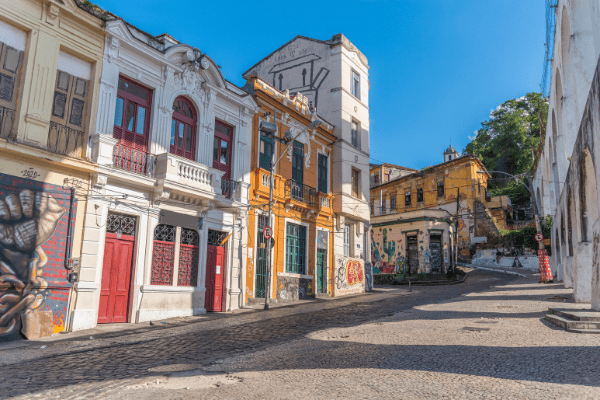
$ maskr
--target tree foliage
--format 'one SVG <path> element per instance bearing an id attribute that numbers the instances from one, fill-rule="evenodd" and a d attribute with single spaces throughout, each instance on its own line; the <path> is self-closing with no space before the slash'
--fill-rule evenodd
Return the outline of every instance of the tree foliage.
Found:
<path id="1" fill-rule="evenodd" d="M 540 140 L 541 127 L 540 122 L 540 113 L 545 120 L 548 108 L 547 99 L 543 97 L 541 93 L 528 93 L 526 96 L 505 102 L 490 113 L 490 120 L 485 121 L 465 149 L 465 153 L 474 154 L 480 158 L 489 171 L 502 171 L 513 175 L 517 175 L 529 171 L 533 163 L 531 150 L 537 146 Z M 524 185 L 510 182 L 504 174 L 493 174 L 494 180 L 490 182 L 489 188 L 492 195 L 508 195 L 514 204 L 523 204 L 529 202 L 529 194 Z"/>

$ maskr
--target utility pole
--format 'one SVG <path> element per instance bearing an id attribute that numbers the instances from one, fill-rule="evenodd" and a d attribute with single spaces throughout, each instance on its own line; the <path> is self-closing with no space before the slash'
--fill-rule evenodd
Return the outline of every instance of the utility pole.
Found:
<path id="1" fill-rule="evenodd" d="M 455 234 L 455 244 L 454 261 L 454 265 L 453 270 L 454 274 L 456 272 L 456 268 L 458 253 L 458 228 L 459 222 L 460 192 L 460 187 L 458 187 L 457 190 L 456 204 L 455 231 L 454 236 Z"/>
<path id="2" fill-rule="evenodd" d="M 275 162 L 275 157 L 274 146 L 272 152 L 269 173 L 270 171 L 270 185 L 268 210 L 268 227 L 271 223 L 273 204 L 274 172 L 276 166 L 283 157 L 291 144 L 306 130 L 312 130 L 317 128 L 323 123 L 319 120 L 315 120 L 305 128 L 301 130 L 293 137 L 291 131 L 286 131 L 284 139 L 277 136 L 276 113 L 275 109 L 274 116 L 274 122 L 261 121 L 259 131 L 264 133 L 274 140 L 287 145 Z M 271 271 L 273 268 L 271 257 L 271 251 L 273 238 L 273 234 L 267 241 L 267 263 L 265 281 L 265 303 L 264 310 L 269 310 L 270 306 L 269 302 L 271 285 Z M 274 230 L 271 226 L 271 231 L 274 232 Z"/>

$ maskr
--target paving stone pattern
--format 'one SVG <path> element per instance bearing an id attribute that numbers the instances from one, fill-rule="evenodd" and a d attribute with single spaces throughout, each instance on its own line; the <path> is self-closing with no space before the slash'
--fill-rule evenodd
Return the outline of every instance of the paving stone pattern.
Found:
<path id="1" fill-rule="evenodd" d="M 0 367 L 0 397 L 37 398 L 223 398 L 435 398 L 600 399 L 600 336 L 569 333 L 555 327 L 542 319 L 548 307 L 585 307 L 571 303 L 571 292 L 557 284 L 539 285 L 537 276 L 530 274 L 527 278 L 485 271 L 474 271 L 463 284 L 418 288 L 407 294 L 406 287 L 381 289 L 374 293 L 341 300 L 310 303 L 293 307 L 203 319 L 197 322 L 156 331 L 152 330 L 95 340 L 87 347 L 79 342 L 50 346 L 46 349 L 18 349 L 0 352 L 0 356 L 12 360 Z"/>

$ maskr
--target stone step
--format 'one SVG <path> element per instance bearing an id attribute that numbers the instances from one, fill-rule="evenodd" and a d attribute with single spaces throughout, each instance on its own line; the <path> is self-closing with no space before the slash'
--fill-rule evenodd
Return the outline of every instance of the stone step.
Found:
<path id="1" fill-rule="evenodd" d="M 560 327 L 569 331 L 584 330 L 598 330 L 600 333 L 600 322 L 596 322 L 580 321 L 572 320 L 559 315 L 553 314 L 547 314 L 546 319 L 551 322 Z"/>
<path id="2" fill-rule="evenodd" d="M 573 310 L 558 308 L 549 308 L 549 312 L 569 319 L 579 321 L 600 322 L 600 312 L 595 311 L 579 310 Z"/>
<path id="3" fill-rule="evenodd" d="M 570 331 L 570 332 L 586 334 L 600 334 L 600 329 L 573 329 L 568 331 Z"/>

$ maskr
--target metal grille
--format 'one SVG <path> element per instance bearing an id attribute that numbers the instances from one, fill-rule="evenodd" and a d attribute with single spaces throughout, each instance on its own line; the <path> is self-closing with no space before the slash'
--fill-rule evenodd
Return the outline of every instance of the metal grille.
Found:
<path id="1" fill-rule="evenodd" d="M 138 174 L 150 177 L 154 177 L 156 168 L 157 160 L 156 156 L 143 150 L 137 149 L 120 143 L 114 146 L 113 151 L 113 163 L 114 167 Z"/>
<path id="2" fill-rule="evenodd" d="M 198 267 L 199 257 L 199 247 L 197 246 L 185 244 L 180 244 L 178 278 L 178 286 L 197 286 Z"/>
<path id="3" fill-rule="evenodd" d="M 170 225 L 160 224 L 155 228 L 154 239 L 155 240 L 174 243 L 176 236 L 176 227 Z"/>
<path id="4" fill-rule="evenodd" d="M 194 246 L 198 246 L 199 244 L 199 235 L 197 231 L 192 229 L 182 228 L 181 237 L 181 244 L 191 245 Z"/>
<path id="5" fill-rule="evenodd" d="M 136 217 L 129 216 L 120 214 L 110 213 L 109 212 L 107 220 L 107 232 L 116 234 L 135 235 L 136 223 Z"/>
<path id="6" fill-rule="evenodd" d="M 213 230 L 209 230 L 208 233 L 208 245 L 216 246 L 220 246 L 222 241 L 227 237 L 228 233 L 226 232 L 217 231 Z"/>
<path id="7" fill-rule="evenodd" d="M 173 243 L 163 242 L 155 240 L 154 245 L 152 261 L 151 278 L 151 285 L 172 285 L 173 281 L 174 257 L 175 244 Z"/>

